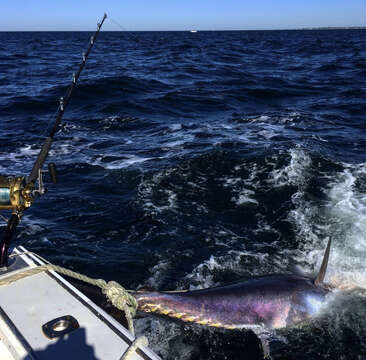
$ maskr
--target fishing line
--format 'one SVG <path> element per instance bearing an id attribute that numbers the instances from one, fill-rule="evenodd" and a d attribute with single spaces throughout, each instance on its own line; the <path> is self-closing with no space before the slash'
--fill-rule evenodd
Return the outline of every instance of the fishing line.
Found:
<path id="1" fill-rule="evenodd" d="M 107 21 L 110 20 L 125 33 L 132 39 L 136 42 L 140 44 L 146 43 L 152 46 L 154 45 L 154 42 L 144 36 L 143 38 L 144 42 L 143 43 L 142 39 L 137 37 L 138 36 L 133 35 L 133 32 L 123 27 L 120 23 L 113 19 L 109 17 L 108 16 Z"/>
<path id="2" fill-rule="evenodd" d="M 63 96 L 59 98 L 59 105 L 54 112 L 54 113 L 49 116 L 46 121 L 46 126 L 42 132 L 41 135 L 40 140 L 36 143 L 40 144 L 42 142 L 41 138 L 45 136 L 48 132 L 50 128 L 52 125 L 52 120 L 54 120 L 60 112 L 62 108 L 63 104 L 63 99 L 68 99 L 69 95 L 72 91 L 74 86 L 72 82 L 67 88 L 65 91 Z M 107 20 L 108 19 L 116 26 L 129 36 L 132 40 L 139 44 L 141 44 L 141 39 L 140 39 L 134 35 L 128 30 L 122 26 L 119 22 L 114 19 L 108 17 Z M 88 39 L 89 40 L 85 41 L 85 46 L 82 48 L 86 48 L 89 45 L 90 39 L 88 38 Z M 84 51 L 81 56 L 84 58 L 86 54 Z M 73 78 L 75 77 L 75 73 L 73 73 Z M 150 40 L 149 43 L 153 43 Z M 33 69 L 30 70 L 33 72 Z"/>
<path id="3" fill-rule="evenodd" d="M 137 36 L 132 35 L 131 31 L 130 31 L 123 27 L 120 23 L 113 19 L 109 17 L 106 19 L 109 20 L 122 30 L 124 32 L 138 43 L 141 43 L 141 40 L 136 37 Z"/>
<path id="4" fill-rule="evenodd" d="M 141 40 L 132 34 L 130 31 L 125 28 L 117 21 L 112 18 L 108 17 L 107 20 L 110 20 L 113 24 L 119 28 L 125 33 L 132 39 L 136 42 L 140 44 L 141 44 Z M 46 127 L 42 133 L 42 137 L 45 136 L 49 129 L 51 125 L 51 121 L 56 118 L 56 116 L 60 109 L 60 104 L 53 114 L 48 117 L 47 121 L 47 125 Z M 64 93 L 64 96 L 59 99 L 66 98 L 72 86 L 72 84 L 70 84 Z M 90 39 L 89 37 L 88 39 L 83 47 L 85 49 L 89 45 Z M 85 56 L 85 52 L 83 52 L 82 54 L 83 58 Z M 42 140 L 40 138 L 40 144 Z"/>

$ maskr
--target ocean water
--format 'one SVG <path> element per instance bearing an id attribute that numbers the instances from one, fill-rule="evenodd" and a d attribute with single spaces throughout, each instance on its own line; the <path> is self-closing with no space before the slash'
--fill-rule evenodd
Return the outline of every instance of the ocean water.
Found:
<path id="1" fill-rule="evenodd" d="M 205 288 L 269 273 L 293 273 L 296 268 L 312 276 L 319 268 L 328 237 L 334 238 L 326 280 L 338 286 L 317 317 L 304 325 L 268 333 L 273 359 L 366 359 L 366 103 L 366 30 L 313 31 L 169 32 L 104 32 L 100 34 L 64 118 L 63 126 L 57 135 L 49 157 L 58 167 L 58 185 L 48 184 L 48 193 L 27 211 L 20 225 L 15 244 L 20 244 L 58 264 L 92 276 L 118 281 L 129 289 L 147 286 L 162 290 Z M 91 34 L 86 32 L 48 32 L 4 33 L 0 34 L 0 174 L 27 175 L 53 120 L 59 97 L 64 95 Z M 152 348 L 165 359 L 259 359 L 250 333 L 215 330 L 176 323 L 159 318 L 147 317 L 135 320 L 138 332 L 147 334 Z"/>

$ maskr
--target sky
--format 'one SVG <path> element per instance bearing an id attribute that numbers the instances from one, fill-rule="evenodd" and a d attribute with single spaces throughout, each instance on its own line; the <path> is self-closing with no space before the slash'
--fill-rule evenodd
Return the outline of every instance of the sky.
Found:
<path id="1" fill-rule="evenodd" d="M 241 30 L 264 29 L 289 29 L 309 27 L 366 26 L 366 0 L 213 0 L 75 0 L 0 0 L 0 31 L 19 31 L 94 30 L 96 22 L 102 17 L 105 11 L 111 19 L 122 25 L 122 28 L 109 21 L 103 26 L 103 30 L 127 30 L 132 31 L 145 30 L 187 30 L 191 29 L 204 30 Z"/>

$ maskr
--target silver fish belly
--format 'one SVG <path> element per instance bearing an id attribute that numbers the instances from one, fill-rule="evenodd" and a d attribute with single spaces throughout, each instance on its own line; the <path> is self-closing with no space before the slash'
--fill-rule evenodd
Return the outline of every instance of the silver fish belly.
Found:
<path id="1" fill-rule="evenodd" d="M 310 279 L 304 277 L 289 275 L 271 275 L 220 287 L 192 291 L 171 293 L 157 292 L 137 292 L 135 296 L 137 300 L 139 310 L 166 316 L 186 322 L 191 322 L 199 324 L 230 329 L 255 327 L 262 326 L 269 328 L 278 328 L 290 326 L 308 318 L 317 312 L 327 293 L 327 289 L 314 285 Z"/>

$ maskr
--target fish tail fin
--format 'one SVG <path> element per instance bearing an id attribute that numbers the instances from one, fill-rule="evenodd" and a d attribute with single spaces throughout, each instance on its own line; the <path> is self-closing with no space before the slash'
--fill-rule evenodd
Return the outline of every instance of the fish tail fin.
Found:
<path id="1" fill-rule="evenodd" d="M 323 283 L 325 276 L 327 268 L 329 258 L 331 243 L 331 237 L 329 237 L 328 243 L 326 248 L 321 266 L 319 271 L 318 274 L 314 280 L 314 284 L 317 285 Z"/>

